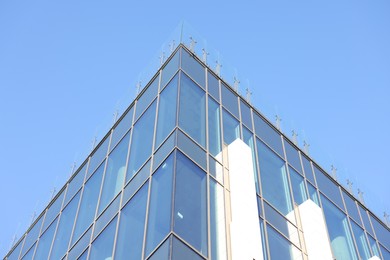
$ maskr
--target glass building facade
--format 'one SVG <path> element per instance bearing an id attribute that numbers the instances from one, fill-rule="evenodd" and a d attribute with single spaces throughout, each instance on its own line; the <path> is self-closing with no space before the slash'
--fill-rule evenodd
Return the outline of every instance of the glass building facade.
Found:
<path id="1" fill-rule="evenodd" d="M 254 190 L 248 194 L 255 203 L 254 215 L 256 224 L 253 228 L 258 243 L 254 245 L 254 250 L 260 252 L 255 259 L 320 259 L 312 257 L 317 253 L 311 239 L 318 236 L 317 252 L 329 248 L 329 256 L 321 259 L 390 259 L 390 235 L 389 228 L 284 135 L 182 43 L 175 50 L 99 144 L 5 257 L 5 259 L 163 259 L 237 259 L 236 236 L 246 236 L 235 201 L 240 198 L 236 187 L 231 147 L 238 142 L 243 143 L 249 153 L 251 175 L 249 184 Z M 309 227 L 315 212 L 319 215 L 316 221 L 325 227 L 324 232 Z M 248 204 L 244 209 L 253 207 Z"/>

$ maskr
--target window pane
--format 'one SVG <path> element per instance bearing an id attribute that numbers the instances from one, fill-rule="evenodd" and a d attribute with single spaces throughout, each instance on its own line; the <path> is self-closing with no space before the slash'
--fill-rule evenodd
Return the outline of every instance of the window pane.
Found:
<path id="1" fill-rule="evenodd" d="M 305 176 L 311 183 L 315 185 L 314 175 L 313 174 L 311 164 L 309 160 L 303 155 L 302 156 L 302 161 L 305 174 Z"/>
<path id="2" fill-rule="evenodd" d="M 208 90 L 209 94 L 215 98 L 218 102 L 220 100 L 219 97 L 219 82 L 217 78 L 212 74 L 209 71 L 208 74 Z"/>
<path id="3" fill-rule="evenodd" d="M 266 244 L 266 239 L 265 235 L 264 222 L 262 218 L 259 218 L 260 228 L 262 244 L 263 258 L 265 260 L 269 259 L 268 258 L 268 253 L 267 255 L 268 250 Z"/>
<path id="4" fill-rule="evenodd" d="M 247 105 L 240 99 L 241 117 L 242 122 L 250 129 L 252 129 L 252 123 L 251 112 L 249 106 Z"/>
<path id="5" fill-rule="evenodd" d="M 225 218 L 224 211 L 225 213 L 223 187 L 215 181 L 210 178 L 210 225 L 211 255 L 211 259 L 227 259 L 226 248 Z"/>
<path id="6" fill-rule="evenodd" d="M 369 235 L 368 234 L 368 238 L 371 248 L 372 252 L 372 256 L 376 256 L 380 257 L 379 249 L 375 239 Z"/>
<path id="7" fill-rule="evenodd" d="M 122 188 L 124 184 L 125 175 L 126 169 L 126 161 L 128 152 L 130 135 L 129 132 L 121 141 L 118 145 L 109 156 L 107 160 L 107 165 L 103 185 L 102 194 L 100 198 L 100 202 L 98 214 L 99 214 L 105 209 L 108 204 L 119 192 Z"/>
<path id="8" fill-rule="evenodd" d="M 172 255 L 172 260 L 203 260 L 203 258 L 202 258 L 186 245 L 179 240 L 175 237 L 173 236 Z"/>
<path id="9" fill-rule="evenodd" d="M 342 193 L 343 195 L 344 200 L 347 210 L 348 214 L 358 223 L 361 225 L 362 225 L 358 210 L 354 199 L 350 197 L 347 193 L 343 191 Z"/>
<path id="10" fill-rule="evenodd" d="M 221 183 L 223 183 L 223 169 L 222 165 L 215 160 L 210 156 L 209 159 L 209 173 L 217 180 Z"/>
<path id="11" fill-rule="evenodd" d="M 28 233 L 25 239 L 25 240 L 22 251 L 21 252 L 21 256 L 24 255 L 37 239 L 40 234 L 42 223 L 43 217 L 41 217 L 34 225 Z M 18 254 L 16 255 L 19 255 L 19 251 Z M 20 245 L 22 245 L 21 243 Z"/>
<path id="12" fill-rule="evenodd" d="M 184 71 L 189 75 L 204 89 L 205 89 L 205 69 L 193 56 L 183 49 L 182 50 L 182 59 L 181 66 Z"/>
<path id="13" fill-rule="evenodd" d="M 114 200 L 104 211 L 95 222 L 94 227 L 93 234 L 93 238 L 91 239 L 95 239 L 106 226 L 113 218 L 118 212 L 119 209 L 121 196 L 119 194 Z"/>
<path id="14" fill-rule="evenodd" d="M 240 133 L 239 122 L 231 115 L 225 110 L 223 110 L 223 125 L 224 143 L 226 143 L 228 145 L 238 138 L 240 138 Z"/>
<path id="15" fill-rule="evenodd" d="M 175 206 L 174 217 L 174 231 L 203 254 L 207 256 L 207 212 L 206 189 L 206 174 L 197 166 L 186 157 L 180 153 L 177 153 L 176 174 Z"/>
<path id="16" fill-rule="evenodd" d="M 327 199 L 323 196 L 321 196 L 321 199 L 329 236 L 331 243 L 331 248 L 332 246 L 334 256 L 338 259 L 357 259 L 357 257 L 352 238 L 349 227 L 347 218 L 344 213 L 340 210 Z"/>
<path id="17" fill-rule="evenodd" d="M 178 80 L 178 74 L 175 77 L 163 91 L 160 95 L 159 105 L 157 126 L 156 137 L 156 142 L 155 147 L 158 147 L 161 143 L 168 135 L 172 131 L 176 124 L 176 112 L 177 102 Z"/>
<path id="18" fill-rule="evenodd" d="M 68 186 L 65 199 L 64 204 L 65 205 L 71 200 L 76 193 L 76 192 L 80 190 L 84 181 L 85 174 L 87 163 L 80 169 L 80 170 L 76 175 L 70 182 Z"/>
<path id="19" fill-rule="evenodd" d="M 255 129 L 256 135 L 259 137 L 265 142 L 280 155 L 284 157 L 283 149 L 282 146 L 281 137 L 274 128 L 273 128 L 255 113 L 253 113 Z"/>
<path id="20" fill-rule="evenodd" d="M 153 140 L 154 126 L 156 107 L 156 102 L 154 102 L 142 116 L 133 128 L 131 147 L 126 180 L 127 181 L 132 178 L 137 171 L 152 153 L 152 146 Z"/>
<path id="21" fill-rule="evenodd" d="M 381 244 L 380 247 L 382 253 L 383 259 L 388 260 L 386 259 L 390 259 L 390 251 L 385 249 Z"/>
<path id="22" fill-rule="evenodd" d="M 179 126 L 196 141 L 204 147 L 205 147 L 205 92 L 200 88 L 190 79 L 182 73 L 181 75 L 179 113 Z"/>
<path id="23" fill-rule="evenodd" d="M 290 212 L 292 211 L 292 206 L 290 192 L 287 177 L 285 162 L 270 150 L 267 146 L 257 139 L 258 156 L 259 160 L 261 185 L 262 189 L 263 197 L 286 216 Z"/>
<path id="24" fill-rule="evenodd" d="M 47 228 L 60 212 L 64 196 L 64 192 L 62 191 L 61 193 L 55 200 L 51 205 L 47 211 L 42 230 L 42 232 Z"/>
<path id="25" fill-rule="evenodd" d="M 134 109 L 134 105 L 126 114 L 115 128 L 112 134 L 110 149 L 110 151 L 112 150 L 124 135 L 130 128 L 132 124 L 133 115 Z"/>
<path id="26" fill-rule="evenodd" d="M 23 238 L 22 240 L 20 240 L 19 244 L 15 247 L 11 254 L 8 256 L 7 260 L 14 260 L 19 259 L 20 250 L 23 244 L 24 240 Z"/>
<path id="27" fill-rule="evenodd" d="M 366 239 L 363 229 L 360 228 L 357 224 L 352 221 L 349 222 L 351 222 L 352 230 L 354 234 L 355 239 L 360 256 L 363 260 L 366 260 L 370 258 L 370 251 L 369 246 Z"/>
<path id="28" fill-rule="evenodd" d="M 108 148 L 109 140 L 111 138 L 107 137 L 102 143 L 99 147 L 90 158 L 88 170 L 86 179 L 88 179 L 96 169 L 101 163 L 105 157 L 106 157 Z"/>
<path id="29" fill-rule="evenodd" d="M 293 166 L 297 172 L 298 171 L 300 173 L 302 172 L 302 168 L 301 165 L 298 151 L 286 140 L 285 139 L 284 145 L 285 143 L 285 147 L 287 158 L 287 160 L 291 166 Z"/>
<path id="30" fill-rule="evenodd" d="M 289 169 L 290 173 L 291 184 L 293 192 L 294 199 L 297 204 L 299 205 L 308 199 L 307 198 L 306 191 L 303 177 L 296 172 L 295 170 L 290 167 Z"/>
<path id="31" fill-rule="evenodd" d="M 313 186 L 308 182 L 307 181 L 307 185 L 309 194 L 309 198 L 319 206 L 320 206 L 319 201 L 318 194 L 316 188 Z"/>
<path id="32" fill-rule="evenodd" d="M 163 68 L 161 80 L 161 85 L 160 89 L 163 89 L 167 83 L 173 76 L 175 74 L 179 67 L 179 54 L 180 56 L 179 50 L 164 68 Z"/>
<path id="33" fill-rule="evenodd" d="M 370 216 L 370 217 L 373 227 L 375 231 L 376 237 L 380 243 L 384 245 L 385 247 L 390 248 L 390 232 L 376 219 L 371 215 Z"/>
<path id="34" fill-rule="evenodd" d="M 218 159 L 222 159 L 221 152 L 222 151 L 221 144 L 221 139 L 220 118 L 220 107 L 218 103 L 216 102 L 211 98 L 209 98 L 208 101 L 208 114 L 209 146 L 209 150 L 210 154 L 211 154 Z"/>
<path id="35" fill-rule="evenodd" d="M 252 156 L 253 167 L 254 177 L 256 187 L 256 191 L 259 195 L 260 194 L 260 190 L 259 185 L 256 162 L 256 154 L 254 144 L 254 135 L 245 127 L 243 127 L 243 134 L 244 142 L 251 148 Z"/>
<path id="36" fill-rule="evenodd" d="M 301 252 L 291 244 L 288 240 L 284 238 L 276 231 L 271 227 L 267 225 L 268 238 L 269 248 L 271 259 L 289 259 L 293 260 L 302 259 Z"/>
<path id="37" fill-rule="evenodd" d="M 182 132 L 178 130 L 177 141 L 177 146 L 187 155 L 204 169 L 206 170 L 207 168 L 207 156 L 205 151 L 189 138 Z"/>
<path id="38" fill-rule="evenodd" d="M 91 245 L 90 259 L 97 260 L 108 260 L 112 259 L 113 244 L 114 242 L 116 228 L 117 218 L 116 216 L 113 220 Z"/>
<path id="39" fill-rule="evenodd" d="M 364 226 L 367 232 L 373 236 L 373 230 L 371 226 L 370 222 L 368 218 L 366 210 L 363 209 L 362 206 L 359 205 L 360 214 L 363 221 Z"/>
<path id="40" fill-rule="evenodd" d="M 36 242 L 33 247 L 31 247 L 29 251 L 22 257 L 22 260 L 32 260 L 33 258 L 34 253 L 36 245 Z M 6 259 L 9 260 L 9 258 Z"/>
<path id="41" fill-rule="evenodd" d="M 344 209 L 340 191 L 338 185 L 334 182 L 320 170 L 315 166 L 314 168 L 315 170 L 317 182 L 319 189 L 322 192 L 329 198 L 338 206 L 342 209 Z"/>
<path id="42" fill-rule="evenodd" d="M 237 118 L 239 118 L 238 103 L 238 99 L 236 95 L 224 84 L 221 85 L 222 101 L 222 105 Z"/>
<path id="43" fill-rule="evenodd" d="M 101 184 L 103 171 L 104 171 L 104 162 L 97 170 L 84 186 L 83 194 L 76 222 L 76 224 L 73 236 L 73 242 L 77 240 L 80 236 L 89 226 L 92 222 L 94 218 Z"/>
<path id="44" fill-rule="evenodd" d="M 63 211 L 61 215 L 59 225 L 56 234 L 53 246 L 51 253 L 51 258 L 56 259 L 61 259 L 66 252 L 67 251 L 70 238 L 75 219 L 75 217 L 80 197 L 80 191 L 72 200 L 68 205 Z"/>
<path id="45" fill-rule="evenodd" d="M 35 259 L 47 259 L 48 257 L 49 252 L 51 244 L 52 244 L 53 237 L 57 224 L 58 217 L 49 227 L 45 232 L 40 238 L 38 242 L 38 247 L 35 254 Z"/>
<path id="46" fill-rule="evenodd" d="M 116 244 L 116 249 L 115 258 L 120 259 L 141 259 L 142 253 L 142 248 L 144 233 L 144 228 L 146 209 L 148 190 L 148 183 L 146 183 L 129 202 L 121 211 L 121 216 L 119 229 L 118 236 Z"/>
<path id="47" fill-rule="evenodd" d="M 138 119 L 141 114 L 142 114 L 152 101 L 153 100 L 154 100 L 157 95 L 158 91 L 158 85 L 159 77 L 157 76 L 152 83 L 148 86 L 146 90 L 141 96 L 138 100 L 136 104 L 135 121 Z"/>
<path id="48" fill-rule="evenodd" d="M 167 159 L 157 170 L 152 177 L 151 192 L 150 197 L 148 219 L 146 250 L 146 256 L 148 256 L 153 249 L 160 243 L 170 230 L 172 202 L 172 184 L 173 180 L 174 158 L 174 154 L 172 154 Z"/>
<path id="49" fill-rule="evenodd" d="M 170 243 L 171 239 L 169 238 L 167 239 L 166 239 L 164 243 L 158 248 L 148 260 L 169 260 L 170 247 Z"/>

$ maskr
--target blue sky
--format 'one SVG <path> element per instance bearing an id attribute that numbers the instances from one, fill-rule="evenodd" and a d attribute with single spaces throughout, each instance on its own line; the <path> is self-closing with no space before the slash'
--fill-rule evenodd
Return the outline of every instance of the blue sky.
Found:
<path id="1" fill-rule="evenodd" d="M 382 220 L 384 210 L 390 214 L 390 171 L 388 166 L 390 141 L 390 29 L 390 2 L 385 0 L 363 1 L 358 0 L 296 1 L 241 1 L 237 3 L 202 1 L 185 2 L 179 1 L 140 1 L 136 3 L 127 1 L 10 1 L 2 0 L 0 5 L 0 206 L 2 213 L 0 217 L 0 256 L 5 255 L 15 233 L 19 238 L 29 225 L 34 211 L 39 214 L 49 201 L 53 187 L 59 190 L 68 178 L 74 161 L 79 165 L 89 153 L 94 136 L 101 139 L 112 123 L 115 110 L 122 112 L 135 96 L 135 86 L 140 74 L 158 62 L 157 57 L 160 49 L 181 21 L 185 20 L 201 34 L 212 51 L 220 54 L 239 76 L 242 90 L 248 86 L 253 92 L 252 103 L 271 119 L 277 114 L 282 118 L 282 129 L 289 137 L 293 128 L 298 134 L 300 147 L 305 139 L 310 145 L 310 154 L 324 169 L 329 170 L 332 164 L 336 166 L 340 182 L 346 184 L 346 178 L 352 180 L 355 194 L 358 188 L 363 191 L 366 203 Z"/>

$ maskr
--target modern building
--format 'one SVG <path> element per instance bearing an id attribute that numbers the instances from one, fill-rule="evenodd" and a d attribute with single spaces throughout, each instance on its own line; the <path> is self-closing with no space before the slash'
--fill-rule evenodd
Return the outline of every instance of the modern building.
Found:
<path id="1" fill-rule="evenodd" d="M 390 229 L 347 190 L 337 182 L 259 112 L 220 77 L 218 69 L 211 68 L 192 49 L 191 45 L 179 44 L 124 113 L 41 214 L 5 257 L 5 259 L 153 259 L 231 259 L 235 260 L 286 259 L 335 259 L 339 260 L 370 259 L 390 259 Z"/>

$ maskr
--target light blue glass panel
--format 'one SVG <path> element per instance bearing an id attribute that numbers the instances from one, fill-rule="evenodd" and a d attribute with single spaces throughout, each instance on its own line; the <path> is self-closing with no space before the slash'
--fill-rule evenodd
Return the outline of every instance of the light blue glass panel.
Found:
<path id="1" fill-rule="evenodd" d="M 107 165 L 104 178 L 102 191 L 100 199 L 100 203 L 98 213 L 99 214 L 103 211 L 111 200 L 119 193 L 122 188 L 124 184 L 125 177 L 126 171 L 126 161 L 128 153 L 129 145 L 130 134 L 128 133 L 121 141 L 108 157 L 107 161 Z"/>
<path id="2" fill-rule="evenodd" d="M 179 115 L 179 126 L 196 141 L 204 147 L 205 147 L 206 135 L 206 131 L 205 125 L 206 121 L 205 108 L 205 92 L 183 73 L 181 73 L 180 88 Z"/>
<path id="3" fill-rule="evenodd" d="M 213 156 L 218 158 L 222 158 L 221 153 L 222 149 L 221 142 L 221 137 L 220 116 L 220 107 L 218 103 L 216 102 L 211 98 L 209 98 L 208 101 L 208 121 L 209 141 L 208 139 L 209 145 L 209 151 Z"/>
<path id="4" fill-rule="evenodd" d="M 203 258 L 201 257 L 186 245 L 175 237 L 173 235 L 172 254 L 172 260 L 203 260 Z"/>
<path id="5" fill-rule="evenodd" d="M 167 260 L 169 259 L 170 247 L 170 243 L 171 239 L 169 238 L 164 241 L 164 242 L 153 254 L 148 260 Z"/>
<path id="6" fill-rule="evenodd" d="M 370 216 L 371 222 L 375 231 L 376 237 L 380 243 L 384 245 L 385 247 L 390 248 L 390 232 L 375 218 L 370 214 Z"/>
<path id="7" fill-rule="evenodd" d="M 218 80 L 212 73 L 208 72 L 208 90 L 209 94 L 213 97 L 218 101 L 220 100 L 219 87 L 219 82 Z"/>
<path id="8" fill-rule="evenodd" d="M 81 188 L 84 181 L 85 173 L 87 165 L 87 163 L 86 162 L 83 166 L 74 177 L 70 182 L 68 186 L 64 203 L 64 207 L 66 205 Z"/>
<path id="9" fill-rule="evenodd" d="M 258 196 L 257 197 L 257 201 L 258 215 L 262 217 L 263 217 L 262 202 L 261 198 Z"/>
<path id="10" fill-rule="evenodd" d="M 360 215 L 363 221 L 364 226 L 367 232 L 373 236 L 374 236 L 373 230 L 369 220 L 367 214 L 366 210 L 362 208 L 363 207 L 358 204 L 359 205 Z"/>
<path id="11" fill-rule="evenodd" d="M 78 258 L 76 259 L 79 260 L 87 260 L 88 253 L 88 249 L 86 250 L 85 250 L 83 254 Z"/>
<path id="12" fill-rule="evenodd" d="M 180 131 L 178 131 L 177 138 L 177 146 L 187 155 L 193 160 L 199 164 L 202 168 L 206 170 L 207 168 L 207 156 L 205 151 L 183 133 Z"/>
<path id="13" fill-rule="evenodd" d="M 52 243 L 53 237 L 57 225 L 58 217 L 48 228 L 45 232 L 46 233 L 43 233 L 38 242 L 38 246 L 35 255 L 35 259 L 48 259 L 48 256 L 50 248 Z"/>
<path id="14" fill-rule="evenodd" d="M 174 223 L 174 231 L 181 237 L 202 253 L 203 255 L 207 256 L 207 211 L 206 188 L 206 174 L 202 170 L 186 157 L 180 153 L 177 153 L 176 173 Z"/>
<path id="15" fill-rule="evenodd" d="M 81 255 L 88 246 L 90 242 L 92 230 L 92 227 L 85 232 L 77 242 L 70 250 L 68 254 L 68 258 L 66 259 L 77 259 L 77 257 Z"/>
<path id="16" fill-rule="evenodd" d="M 375 239 L 369 235 L 368 236 L 369 244 L 370 244 L 372 252 L 372 256 L 376 256 L 380 257 L 379 249 Z"/>
<path id="17" fill-rule="evenodd" d="M 112 259 L 113 250 L 113 246 L 115 237 L 116 226 L 117 222 L 117 218 L 116 216 L 106 228 L 91 245 L 90 257 L 88 258 L 95 260 L 105 260 Z"/>
<path id="18" fill-rule="evenodd" d="M 99 217 L 96 221 L 94 225 L 93 238 L 97 237 L 104 228 L 110 221 L 115 216 L 119 209 L 121 196 L 120 197 L 120 193 L 110 204 Z"/>
<path id="19" fill-rule="evenodd" d="M 222 165 L 215 160 L 210 156 L 209 159 L 209 172 L 215 179 L 221 183 L 225 182 L 224 181 L 223 174 L 223 169 Z"/>
<path id="20" fill-rule="evenodd" d="M 266 260 L 268 259 L 268 249 L 266 245 L 266 239 L 264 226 L 264 222 L 262 218 L 259 218 L 260 228 L 261 237 L 262 243 L 263 259 Z"/>
<path id="21" fill-rule="evenodd" d="M 30 249 L 22 258 L 22 260 L 31 260 L 33 259 L 34 251 L 35 253 L 36 242 Z"/>
<path id="22" fill-rule="evenodd" d="M 113 131 L 111 140 L 110 151 L 111 151 L 122 138 L 129 129 L 131 128 L 134 110 L 134 106 L 132 106 L 128 112 L 123 116 L 121 120 L 115 127 Z"/>
<path id="23" fill-rule="evenodd" d="M 88 179 L 96 169 L 101 163 L 105 157 L 106 157 L 109 143 L 110 137 L 109 139 L 109 135 L 101 144 L 97 150 L 94 153 L 90 159 L 88 168 L 87 175 L 86 179 Z"/>
<path id="24" fill-rule="evenodd" d="M 319 201 L 318 194 L 316 188 L 308 182 L 307 181 L 307 185 L 309 194 L 309 198 L 319 206 L 320 206 Z"/>
<path id="25" fill-rule="evenodd" d="M 357 259 L 356 253 L 351 234 L 348 223 L 348 220 L 344 213 L 340 210 L 327 199 L 322 195 L 321 198 L 329 236 L 334 256 L 338 259 L 349 259 L 353 260 Z"/>
<path id="26" fill-rule="evenodd" d="M 363 260 L 366 260 L 370 258 L 370 251 L 369 246 L 366 239 L 363 229 L 360 228 L 355 222 L 351 221 L 350 221 L 354 235 L 357 246 L 360 256 Z"/>
<path id="27" fill-rule="evenodd" d="M 295 168 L 296 171 L 301 174 L 302 172 L 302 168 L 301 166 L 299 154 L 297 150 L 285 139 L 284 140 L 285 147 L 287 158 L 288 163 Z"/>
<path id="28" fill-rule="evenodd" d="M 302 204 L 303 202 L 307 200 L 306 190 L 304 180 L 304 178 L 300 175 L 292 168 L 291 167 L 289 168 L 291 184 L 293 192 L 293 196 L 295 201 L 298 205 Z"/>
<path id="29" fill-rule="evenodd" d="M 158 90 L 159 77 L 157 76 L 149 86 L 147 86 L 145 91 L 138 100 L 136 104 L 135 113 L 135 122 L 139 117 L 145 110 L 149 105 L 155 98 L 157 96 Z"/>
<path id="30" fill-rule="evenodd" d="M 68 205 L 63 211 L 60 217 L 59 223 L 55 237 L 53 247 L 51 253 L 51 259 L 61 259 L 66 252 L 67 251 L 71 234 L 75 219 L 75 217 L 80 197 L 80 191 L 72 200 Z"/>
<path id="31" fill-rule="evenodd" d="M 168 135 L 172 131 L 176 124 L 177 105 L 178 85 L 178 75 L 176 75 L 164 90 L 160 94 L 158 114 L 156 136 L 156 142 L 155 147 L 157 148 L 161 143 Z"/>
<path id="32" fill-rule="evenodd" d="M 54 200 L 49 208 L 46 213 L 46 216 L 43 225 L 42 232 L 46 229 L 57 216 L 59 213 L 60 212 L 64 196 L 64 189 Z"/>
<path id="33" fill-rule="evenodd" d="M 193 55 L 182 49 L 182 53 L 181 64 L 182 69 L 204 89 L 205 89 L 205 68 L 195 59 Z"/>
<path id="34" fill-rule="evenodd" d="M 8 260 L 14 260 L 19 259 L 19 257 L 20 251 L 24 241 L 24 236 L 17 245 L 9 255 L 7 259 Z"/>
<path id="35" fill-rule="evenodd" d="M 342 191 L 343 196 L 344 200 L 347 210 L 348 214 L 358 223 L 361 225 L 363 225 L 362 224 L 358 210 L 357 206 L 354 199 L 349 196 L 345 191 Z"/>
<path id="36" fill-rule="evenodd" d="M 132 178 L 137 171 L 152 153 L 152 149 L 154 129 L 154 124 L 156 112 L 156 102 L 154 102 L 143 115 L 135 125 L 133 128 L 132 140 L 131 143 L 130 154 L 127 172 L 126 181 Z"/>
<path id="37" fill-rule="evenodd" d="M 268 240 L 270 256 L 271 259 L 277 259 L 277 260 L 281 259 L 286 260 L 290 259 L 293 260 L 302 259 L 301 252 L 296 248 L 286 239 L 274 229 L 271 226 L 267 225 Z"/>
<path id="38" fill-rule="evenodd" d="M 238 138 L 240 138 L 240 133 L 239 122 L 230 114 L 225 110 L 223 110 L 223 125 L 224 143 L 226 143 L 228 145 Z"/>
<path id="39" fill-rule="evenodd" d="M 254 143 L 254 137 L 253 133 L 249 131 L 246 127 L 243 127 L 243 141 L 251 148 L 252 156 L 253 167 L 254 177 L 256 188 L 257 195 L 258 194 L 260 194 L 260 190 L 258 176 L 257 172 L 256 155 Z"/>
<path id="40" fill-rule="evenodd" d="M 227 259 L 226 246 L 225 218 L 224 191 L 223 187 L 217 183 L 217 182 L 210 178 L 210 231 L 211 253 L 211 259 Z"/>
<path id="41" fill-rule="evenodd" d="M 21 252 L 21 256 L 24 255 L 37 239 L 40 234 L 42 223 L 43 217 L 40 217 L 35 223 L 26 236 L 22 251 Z"/>
<path id="42" fill-rule="evenodd" d="M 237 95 L 232 92 L 226 85 L 222 83 L 221 87 L 222 99 L 222 105 L 237 118 L 239 118 L 238 100 Z"/>
<path id="43" fill-rule="evenodd" d="M 104 169 L 104 162 L 92 176 L 87 182 L 84 187 L 84 188 L 80 205 L 79 210 L 77 217 L 75 229 L 73 234 L 72 245 L 76 241 L 85 230 L 89 227 L 93 220 L 95 215 L 95 210 L 96 210 L 99 193 Z"/>
<path id="44" fill-rule="evenodd" d="M 338 185 L 334 182 L 320 170 L 315 166 L 316 167 L 314 167 L 318 186 L 320 191 L 322 192 L 329 198 L 338 206 L 342 209 L 344 209 L 340 191 Z"/>
<path id="45" fill-rule="evenodd" d="M 273 149 L 281 156 L 284 158 L 284 153 L 283 151 L 281 138 L 280 134 L 278 134 L 276 130 L 263 120 L 260 116 L 255 113 L 253 113 L 253 115 L 255 130 L 256 135 L 259 137 Z"/>
<path id="46" fill-rule="evenodd" d="M 142 258 L 142 249 L 144 233 L 145 221 L 146 208 L 148 191 L 148 183 L 146 183 L 129 202 L 121 211 L 121 217 L 119 227 L 118 235 L 116 243 L 115 259 L 133 259 L 137 260 Z"/>
<path id="47" fill-rule="evenodd" d="M 148 161 L 128 184 L 125 188 L 123 198 L 122 205 L 125 205 L 127 202 L 136 192 L 145 182 L 149 177 L 150 175 L 150 161 Z"/>
<path id="48" fill-rule="evenodd" d="M 252 129 L 252 122 L 251 111 L 248 105 L 245 104 L 240 98 L 240 105 L 241 115 L 241 119 L 244 125 L 245 125 L 250 129 Z"/>
<path id="49" fill-rule="evenodd" d="M 285 216 L 292 211 L 292 205 L 289 186 L 288 183 L 285 162 L 281 159 L 274 153 L 263 143 L 257 139 L 258 159 L 259 159 L 261 184 L 263 196 L 272 205 L 285 215 Z"/>
<path id="50" fill-rule="evenodd" d="M 302 157 L 301 155 L 304 170 L 305 174 L 305 176 L 311 183 L 315 185 L 314 175 L 312 169 L 310 161 L 302 154 L 301 153 Z"/>
<path id="51" fill-rule="evenodd" d="M 146 250 L 145 256 L 148 256 L 170 231 L 172 203 L 172 188 L 174 164 L 174 154 L 172 154 L 167 159 L 157 170 L 152 177 L 151 190 L 149 206 L 147 233 Z"/>
<path id="52" fill-rule="evenodd" d="M 381 244 L 380 246 L 381 252 L 384 260 L 390 260 L 390 251 L 385 249 Z"/>
<path id="53" fill-rule="evenodd" d="M 161 85 L 160 90 L 164 88 L 167 83 L 171 79 L 178 69 L 179 67 L 179 63 L 180 53 L 179 50 L 164 68 L 163 68 L 161 80 Z"/>
<path id="54" fill-rule="evenodd" d="M 153 171 L 158 168 L 158 167 L 162 161 L 166 158 L 173 149 L 175 146 L 177 138 L 176 138 L 178 130 L 177 130 L 173 132 L 169 137 L 159 148 L 155 153 L 153 159 Z"/>

